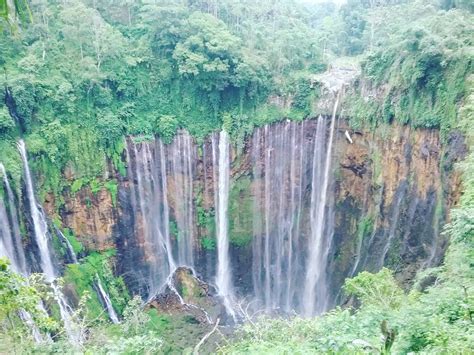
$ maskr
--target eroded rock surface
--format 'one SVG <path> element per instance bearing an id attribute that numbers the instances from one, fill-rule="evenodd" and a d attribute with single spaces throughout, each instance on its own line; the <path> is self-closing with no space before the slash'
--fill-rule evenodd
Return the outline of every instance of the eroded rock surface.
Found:
<path id="1" fill-rule="evenodd" d="M 149 307 L 157 309 L 161 313 L 176 315 L 187 315 L 193 318 L 196 322 L 204 324 L 204 323 L 211 324 L 219 317 L 226 316 L 222 312 L 223 308 L 217 296 L 214 288 L 197 277 L 192 270 L 186 267 L 178 267 L 170 277 L 163 289 L 148 303 Z"/>

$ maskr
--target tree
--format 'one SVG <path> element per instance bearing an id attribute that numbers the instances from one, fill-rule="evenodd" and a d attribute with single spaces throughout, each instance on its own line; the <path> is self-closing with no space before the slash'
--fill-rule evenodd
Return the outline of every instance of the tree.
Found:
<path id="1" fill-rule="evenodd" d="M 102 64 L 109 60 L 116 59 L 123 56 L 126 43 L 125 39 L 120 32 L 105 21 L 97 10 L 87 7 L 80 2 L 66 4 L 60 14 L 61 18 L 64 23 L 63 32 L 65 36 L 65 40 L 72 44 L 79 45 L 81 60 L 84 60 L 89 54 L 93 58 L 97 71 L 100 72 Z"/>
<path id="2" fill-rule="evenodd" d="M 15 27 L 18 23 L 18 17 L 22 21 L 32 20 L 32 15 L 30 10 L 29 5 L 27 0 L 0 0 L 0 18 L 2 18 L 8 22 L 10 26 Z"/>
<path id="3" fill-rule="evenodd" d="M 360 273 L 354 278 L 346 280 L 344 287 L 345 292 L 349 295 L 355 296 L 360 300 L 363 305 L 377 306 L 391 308 L 396 308 L 400 306 L 403 300 L 403 291 L 398 285 L 393 276 L 393 272 L 387 268 L 383 268 L 376 275 L 365 271 Z"/>
<path id="4" fill-rule="evenodd" d="M 177 44 L 173 52 L 173 57 L 177 63 L 179 72 L 182 76 L 187 77 L 195 78 L 203 88 L 210 91 L 214 89 L 221 90 L 228 86 L 238 64 L 241 60 L 240 56 L 239 47 L 240 43 L 238 37 L 231 34 L 224 23 L 213 16 L 196 12 L 191 15 L 188 20 L 185 28 L 186 34 Z"/>
<path id="5" fill-rule="evenodd" d="M 6 106 L 0 106 L 0 133 L 5 133 L 9 131 L 16 126 L 10 115 Z"/>

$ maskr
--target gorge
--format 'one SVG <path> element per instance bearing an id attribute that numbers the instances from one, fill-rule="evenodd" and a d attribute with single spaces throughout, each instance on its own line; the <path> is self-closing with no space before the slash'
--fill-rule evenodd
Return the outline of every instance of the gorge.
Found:
<path id="1" fill-rule="evenodd" d="M 136 143 L 131 136 L 122 155 L 127 168 L 126 176 L 110 171 L 119 180 L 116 204 L 105 188 L 94 194 L 87 188 L 65 196 L 66 203 L 60 211 L 63 227 L 69 229 L 89 253 L 113 247 L 117 249 L 114 268 L 122 275 L 131 293 L 150 299 L 157 294 L 177 267 L 184 266 L 192 268 L 207 282 L 215 285 L 229 312 L 234 313 L 232 305 L 236 297 L 254 301 L 252 307 L 270 312 L 298 313 L 309 316 L 328 310 L 341 302 L 340 288 L 344 279 L 361 270 L 377 271 L 383 266 L 396 267 L 402 280 L 412 280 L 415 268 L 438 262 L 446 245 L 439 231 L 454 191 L 442 183 L 443 169 L 440 158 L 449 154 L 441 148 L 437 131 L 393 127 L 384 140 L 375 140 L 366 132 L 352 132 L 353 143 L 345 139 L 346 123 L 337 114 L 337 99 L 333 115 L 299 122 L 283 122 L 258 128 L 244 143 L 242 150 L 231 149 L 226 133 L 213 134 L 200 145 L 184 130 L 169 145 L 158 139 Z M 9 193 L 9 201 L 1 202 L 13 212 L 24 211 L 23 218 L 36 237 L 28 243 L 28 260 L 40 260 L 38 267 L 53 279 L 56 273 L 49 251 L 51 238 L 41 211 L 37 209 L 32 185 L 28 172 L 25 183 L 29 205 L 15 204 Z M 6 246 L 15 231 L 15 227 L 2 231 L 2 240 Z M 25 145 L 19 142 L 27 173 Z M 54 200 L 45 206 L 49 213 L 54 214 Z"/>
<path id="2" fill-rule="evenodd" d="M 474 244 L 474 60 L 474 7 L 466 0 L 307 1 L 303 0 L 144 0 L 136 1 L 82 0 L 0 1 L 0 243 L 0 353 L 153 354 L 235 354 L 344 353 L 397 354 L 471 352 L 474 345 L 474 276 L 472 259 Z"/>

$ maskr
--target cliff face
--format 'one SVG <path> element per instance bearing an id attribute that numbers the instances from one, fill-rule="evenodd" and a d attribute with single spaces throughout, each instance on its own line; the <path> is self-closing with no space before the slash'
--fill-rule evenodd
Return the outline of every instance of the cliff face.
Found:
<path id="1" fill-rule="evenodd" d="M 395 126 L 374 133 L 350 131 L 342 120 L 337 120 L 330 166 L 330 177 L 323 219 L 318 222 L 314 205 L 323 198 L 320 190 L 329 134 L 329 121 L 310 120 L 300 123 L 284 122 L 258 129 L 247 139 L 241 151 L 231 151 L 231 179 L 228 210 L 231 251 L 232 279 L 238 294 L 255 297 L 264 308 L 299 309 L 302 302 L 300 290 L 305 284 L 305 271 L 312 262 L 308 249 L 309 241 L 314 237 L 315 223 L 321 223 L 324 236 L 320 244 L 318 283 L 326 301 L 323 309 L 340 302 L 340 288 L 345 278 L 364 270 L 376 271 L 385 265 L 395 270 L 402 281 L 409 282 L 420 268 L 440 263 L 447 241 L 441 236 L 440 228 L 447 218 L 447 210 L 456 200 L 457 177 L 448 172 L 454 156 L 459 156 L 464 146 L 459 138 L 449 139 L 450 143 L 443 149 L 437 131 Z M 217 137 L 212 135 L 201 147 L 182 131 L 171 145 L 164 145 L 159 140 L 136 144 L 129 141 L 122 158 L 128 162 L 127 177 L 116 176 L 119 182 L 117 208 L 113 205 L 111 196 L 105 188 L 95 195 L 86 189 L 68 197 L 61 213 L 64 226 L 70 228 L 88 250 L 103 250 L 113 247 L 117 249 L 117 268 L 131 290 L 146 296 L 157 290 L 172 268 L 168 262 L 193 267 L 204 280 L 214 282 L 216 265 L 215 192 L 217 188 Z"/>
<path id="2" fill-rule="evenodd" d="M 376 132 L 372 135 L 365 133 L 352 134 L 353 144 L 349 144 L 347 140 L 338 145 L 340 157 L 339 165 L 340 177 L 338 178 L 336 192 L 337 203 L 334 256 L 330 269 L 333 273 L 335 286 L 343 282 L 344 277 L 351 276 L 362 270 L 376 271 L 385 265 L 395 270 L 402 281 L 411 281 L 419 269 L 439 263 L 447 241 L 440 235 L 440 229 L 446 218 L 447 205 L 446 196 L 451 192 L 449 186 L 442 186 L 442 175 L 447 177 L 441 166 L 443 153 L 437 131 L 423 130 L 414 130 L 407 127 L 392 127 L 388 132 Z"/>

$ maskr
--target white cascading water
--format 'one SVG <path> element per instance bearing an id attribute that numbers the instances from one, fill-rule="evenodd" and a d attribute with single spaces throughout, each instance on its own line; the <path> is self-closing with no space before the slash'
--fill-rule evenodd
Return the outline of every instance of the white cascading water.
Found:
<path id="1" fill-rule="evenodd" d="M 24 166 L 25 182 L 28 202 L 33 223 L 35 240 L 37 244 L 40 255 L 41 267 L 46 279 L 50 284 L 53 290 L 54 297 L 59 306 L 60 312 L 68 338 L 75 345 L 82 343 L 82 336 L 78 330 L 76 325 L 72 320 L 72 311 L 60 289 L 54 282 L 57 276 L 57 273 L 53 263 L 49 245 L 49 233 L 46 219 L 37 202 L 35 197 L 31 175 L 29 168 L 25 144 L 23 140 L 19 140 L 18 146 Z"/>
<path id="2" fill-rule="evenodd" d="M 3 200 L 0 200 L 0 257 L 4 257 L 10 259 L 10 267 L 15 273 L 25 274 L 25 269 L 20 263 L 18 259 L 18 255 L 17 251 L 11 231 L 10 224 L 8 218 L 7 211 L 5 206 Z"/>
<path id="3" fill-rule="evenodd" d="M 194 249 L 194 227 L 195 227 L 193 202 L 194 200 L 193 188 L 194 170 L 194 163 L 196 160 L 195 146 L 192 137 L 186 131 L 180 131 L 171 144 L 167 145 L 168 169 L 168 173 L 174 183 L 173 189 L 175 199 L 174 203 L 175 207 L 174 215 L 178 229 L 177 252 L 178 258 L 177 258 L 179 266 L 194 267 L 194 259 L 193 255 Z"/>
<path id="4" fill-rule="evenodd" d="M 215 189 L 216 223 L 217 245 L 217 267 L 216 284 L 219 294 L 222 298 L 227 312 L 235 319 L 235 312 L 232 305 L 233 301 L 232 273 L 229 256 L 228 218 L 228 204 L 229 192 L 230 170 L 230 147 L 228 135 L 223 129 L 219 135 L 218 148 L 216 141 L 217 136 L 213 135 L 212 143 L 213 163 L 214 167 L 218 166 L 217 178 L 215 176 L 214 180 L 216 184 Z M 216 174 L 214 169 L 214 175 Z"/>
<path id="5" fill-rule="evenodd" d="M 22 244 L 18 216 L 14 196 L 4 166 L 0 162 L 0 173 L 2 174 L 8 200 L 10 215 L 8 216 L 3 200 L 0 200 L 0 257 L 6 257 L 10 262 L 10 266 L 13 271 L 24 276 L 28 276 L 28 271 L 26 266 L 24 249 Z M 19 315 L 22 320 L 29 328 L 35 342 L 40 343 L 46 339 L 50 339 L 49 335 L 43 336 L 36 325 L 31 316 L 26 310 L 20 310 Z M 43 305 L 37 305 L 41 310 L 45 311 Z"/>
<path id="6" fill-rule="evenodd" d="M 315 141 L 315 148 L 313 164 L 313 176 L 310 217 L 311 223 L 311 232 L 308 245 L 309 251 L 307 261 L 306 277 L 305 281 L 302 301 L 303 309 L 303 314 L 308 317 L 321 313 L 327 308 L 328 297 L 326 288 L 325 275 L 330 244 L 328 240 L 330 237 L 326 227 L 327 225 L 325 217 L 326 213 L 328 196 L 327 192 L 330 182 L 332 150 L 335 129 L 336 117 L 339 99 L 339 94 L 335 102 L 332 116 L 328 142 L 326 145 L 326 155 L 324 160 L 319 154 L 323 151 L 324 137 L 326 132 L 323 118 L 319 116 L 318 125 Z"/>
<path id="7" fill-rule="evenodd" d="M 142 248 L 148 268 L 146 277 L 148 281 L 148 299 L 152 298 L 166 285 L 169 278 L 174 272 L 178 265 L 193 268 L 194 264 L 194 230 L 195 226 L 194 215 L 194 181 L 196 154 L 196 147 L 191 136 L 186 131 L 180 131 L 170 145 L 164 145 L 160 138 L 150 142 L 130 143 L 127 149 L 127 159 L 130 163 L 128 170 L 130 181 L 137 181 L 132 186 L 132 207 L 137 218 L 140 222 L 136 223 L 137 235 L 144 234 L 144 244 Z M 170 232 L 170 221 L 176 221 L 176 240 L 172 242 Z M 167 183 L 170 176 L 171 186 Z"/>
<path id="8" fill-rule="evenodd" d="M 59 228 L 55 227 L 56 232 L 62 240 L 65 245 L 67 249 L 70 260 L 73 264 L 77 264 L 78 262 L 77 256 L 71 244 L 68 239 L 62 232 Z"/>
<path id="9" fill-rule="evenodd" d="M 113 307 L 109 296 L 103 287 L 99 277 L 96 273 L 97 285 L 97 289 L 99 296 L 102 300 L 106 310 L 109 316 L 109 319 L 115 324 L 119 323 L 118 317 Z M 63 234 L 59 228 L 56 228 L 56 232 L 60 237 L 63 241 L 67 248 L 68 252 L 70 258 L 72 263 L 76 264 L 78 262 L 77 257 L 67 237 Z"/>
<path id="10" fill-rule="evenodd" d="M 267 312 L 280 309 L 289 312 L 299 308 L 296 296 L 302 282 L 302 262 L 299 250 L 302 240 L 301 235 L 301 225 L 303 205 L 303 194 L 309 185 L 305 178 L 305 169 L 310 151 L 305 143 L 305 135 L 308 128 L 304 122 L 288 122 L 284 124 L 266 126 L 262 129 L 258 128 L 254 134 L 252 148 L 253 161 L 254 167 L 253 176 L 255 180 L 253 194 L 254 210 L 253 240 L 252 244 L 253 258 L 253 287 L 258 307 L 263 307 Z"/>
<path id="11" fill-rule="evenodd" d="M 116 313 L 114 309 L 111 301 L 109 296 L 103 287 L 99 276 L 96 273 L 97 286 L 100 296 L 104 304 L 109 316 L 110 320 L 115 324 L 119 324 L 120 322 Z"/>
<path id="12" fill-rule="evenodd" d="M 160 139 L 159 144 L 161 168 L 161 186 L 163 193 L 163 218 L 165 222 L 164 225 L 164 229 L 165 245 L 168 258 L 168 262 L 170 266 L 170 275 L 176 270 L 176 266 L 173 255 L 172 250 L 172 246 L 170 238 L 169 225 L 169 207 L 167 195 L 168 188 L 167 185 L 167 181 L 166 162 L 163 142 Z"/>
<path id="13" fill-rule="evenodd" d="M 194 173 L 195 147 L 190 134 L 181 131 L 170 145 L 165 146 L 161 140 L 133 144 L 131 148 L 135 159 L 130 160 L 130 153 L 127 148 L 128 161 L 134 162 L 129 167 L 129 176 L 132 181 L 136 180 L 132 193 L 132 205 L 135 213 L 142 221 L 138 225 L 143 229 L 138 234 L 142 233 L 145 237 L 144 253 L 149 270 L 147 275 L 149 291 L 148 298 L 152 298 L 166 285 L 167 281 L 174 272 L 178 265 L 193 268 L 194 233 L 193 185 Z M 172 199 L 173 211 L 177 229 L 176 243 L 172 243 L 170 233 L 170 210 L 168 193 Z M 171 177 L 172 186 L 168 186 L 168 176 Z"/>
<path id="14" fill-rule="evenodd" d="M 140 144 L 134 144 L 133 149 L 135 157 L 136 166 L 134 168 L 130 167 L 129 172 L 130 176 L 136 178 L 136 192 L 138 203 L 135 213 L 141 216 L 141 223 L 142 233 L 144 237 L 144 247 L 145 257 L 149 267 L 148 276 L 149 297 L 153 297 L 162 286 L 170 273 L 174 264 L 170 249 L 169 237 L 166 233 L 165 225 L 169 222 L 165 220 L 162 202 L 166 193 L 162 188 L 160 169 L 163 169 L 161 160 L 155 158 L 153 147 L 150 143 L 145 142 Z"/>
<path id="15" fill-rule="evenodd" d="M 0 173 L 2 174 L 8 200 L 10 215 L 10 220 L 9 222 L 5 207 L 1 201 L 2 205 L 0 207 L 0 229 L 4 237 L 2 239 L 5 247 L 9 254 L 8 256 L 12 264 L 11 265 L 14 271 L 21 274 L 26 275 L 27 273 L 24 250 L 21 241 L 21 237 L 19 223 L 13 191 L 12 190 L 4 167 L 2 163 L 0 163 Z"/>
<path id="16" fill-rule="evenodd" d="M 33 223 L 35 240 L 39 249 L 41 268 L 48 282 L 52 282 L 56 277 L 56 271 L 52 260 L 51 253 L 49 248 L 48 227 L 46 219 L 37 204 L 36 198 L 34 194 L 34 190 L 30 171 L 27 158 L 26 147 L 24 141 L 20 140 L 18 143 L 18 147 L 20 152 L 24 167 L 25 181 L 27 196 L 29 204 L 30 212 Z"/>
<path id="17" fill-rule="evenodd" d="M 328 308 L 327 281 L 325 275 L 334 219 L 331 195 L 331 161 L 332 143 L 334 139 L 336 119 L 334 114 L 329 126 L 326 118 L 320 117 L 313 121 L 293 122 L 289 121 L 256 129 L 252 139 L 253 183 L 253 206 L 252 278 L 256 309 L 262 309 L 268 312 L 300 313 L 314 315 Z M 309 290 L 313 284 L 316 290 L 312 296 Z"/>

